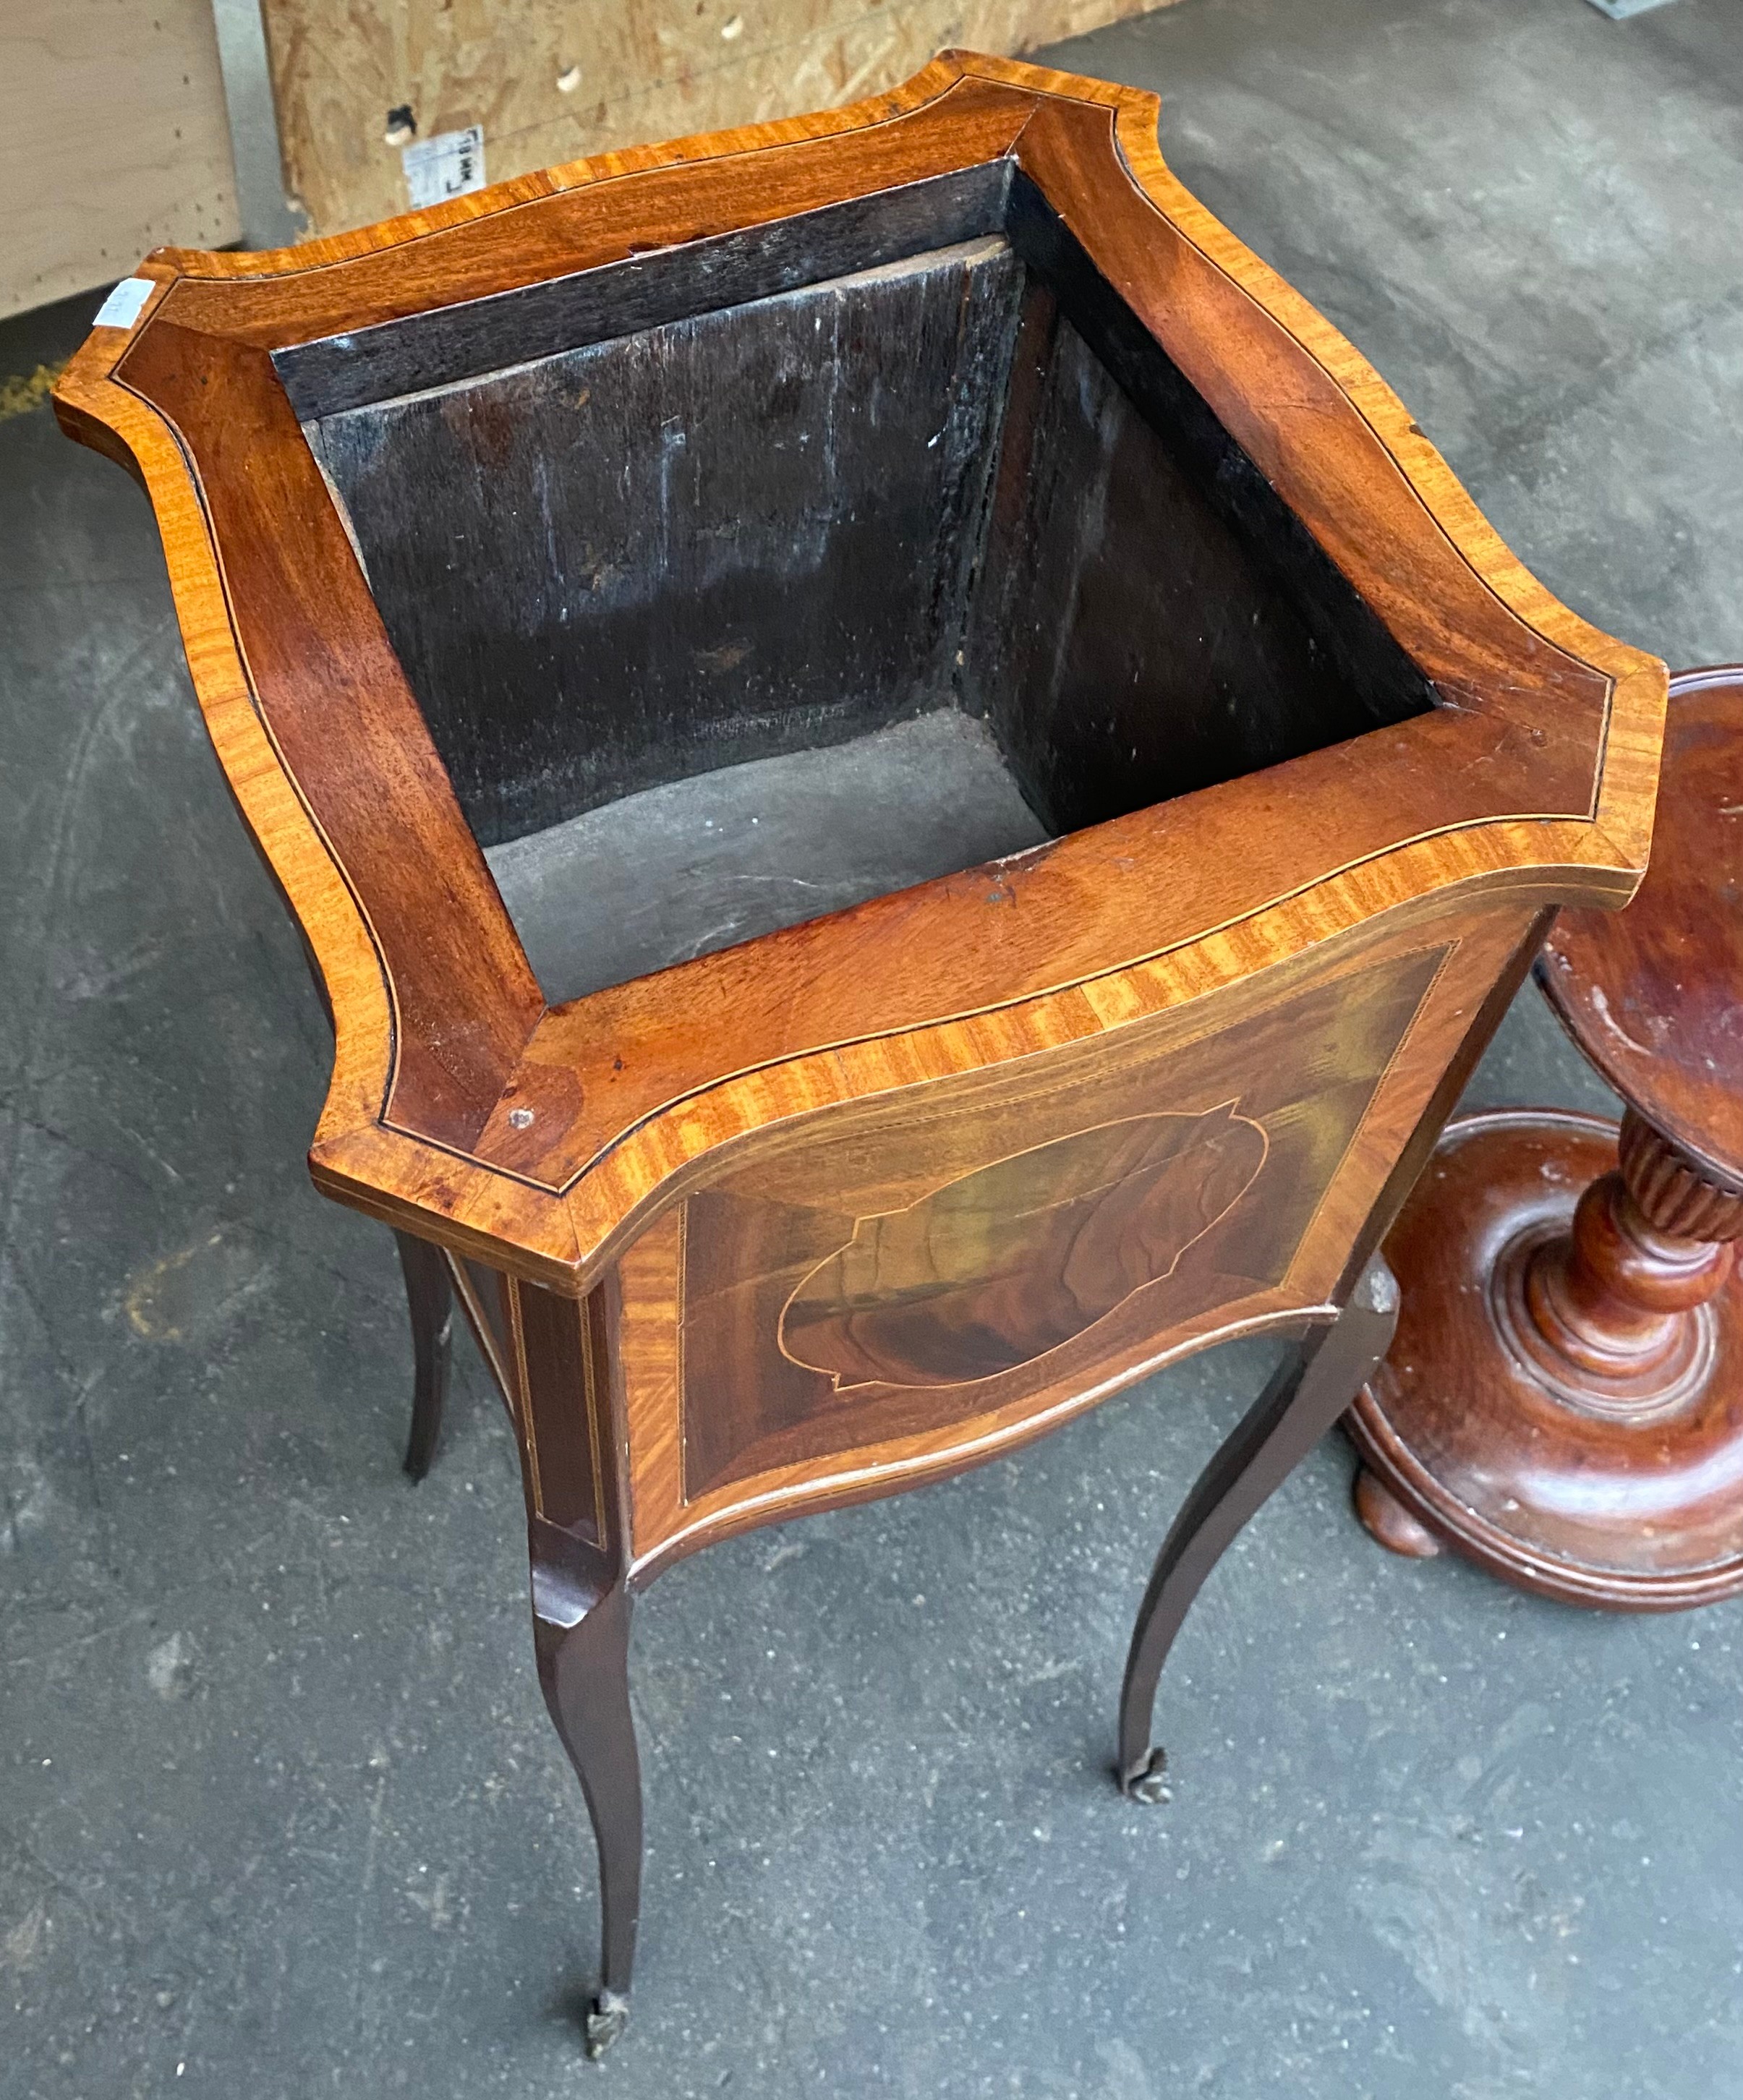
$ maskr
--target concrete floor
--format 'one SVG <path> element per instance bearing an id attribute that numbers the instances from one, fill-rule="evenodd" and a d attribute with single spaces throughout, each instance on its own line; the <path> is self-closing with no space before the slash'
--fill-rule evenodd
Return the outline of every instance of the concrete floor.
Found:
<path id="1" fill-rule="evenodd" d="M 671 1573 L 642 1604 L 634 1664 L 651 1814 L 646 1930 L 631 2035 L 597 2071 L 581 2062 L 572 2011 L 595 1961 L 593 1852 L 531 1669 L 518 1480 L 505 1427 L 475 1366 L 462 1361 L 446 1450 L 421 1489 L 399 1474 L 408 1353 L 387 1236 L 314 1196 L 302 1167 L 329 1052 L 292 934 L 229 808 L 191 700 L 144 501 L 114 467 L 63 442 L 42 410 L 0 422 L 0 2096 L 573 2093 L 852 2093 L 1140 2100 L 1185 2094 L 1719 2100 L 1743 2093 L 1743 1606 L 1656 1621 L 1587 1616 L 1520 1597 L 1459 1565 L 1386 1560 L 1349 1518 L 1348 1452 L 1328 1440 L 1250 1529 L 1206 1590 L 1163 1688 L 1176 1799 L 1160 1812 L 1123 1805 L 1105 1776 L 1122 1647 L 1149 1556 L 1189 1480 L 1264 1374 L 1260 1347 L 1200 1358 L 1011 1461 L 946 1487 L 719 1547 Z M 1162 90 L 1165 149 L 1184 180 L 1348 330 L 1393 382 L 1527 562 L 1584 613 L 1681 663 L 1743 655 L 1743 62 L 1736 0 L 1683 0 L 1622 25 L 1573 0 L 1184 0 L 1176 9 L 1065 48 L 1061 62 Z M 1472 1089 L 1482 1101 L 1603 1101 L 1528 991 Z M 77 301 L 0 329 L 0 379 L 68 351 L 95 302 Z"/>

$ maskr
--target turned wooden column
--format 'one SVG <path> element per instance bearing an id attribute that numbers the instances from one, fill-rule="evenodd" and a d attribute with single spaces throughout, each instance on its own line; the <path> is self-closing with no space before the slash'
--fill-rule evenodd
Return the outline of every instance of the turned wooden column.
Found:
<path id="1" fill-rule="evenodd" d="M 1498 1111 L 1453 1123 L 1385 1246 L 1404 1302 L 1393 1348 L 1348 1418 L 1362 1459 L 1356 1505 L 1370 1532 L 1395 1552 L 1426 1557 L 1451 1546 L 1511 1582 L 1571 1601 L 1630 1609 L 1675 1609 L 1743 1591 L 1743 1289 L 1734 1250 L 1743 1233 L 1743 667 L 1674 679 L 1652 868 L 1633 907 L 1615 918 L 1564 913 L 1538 963 L 1538 981 L 1575 1041 L 1628 1105 L 1622 1125 L 1564 1112 Z"/>
<path id="2" fill-rule="evenodd" d="M 1621 1125 L 1618 1167 L 1596 1179 L 1579 1198 L 1568 1232 L 1545 1238 L 1529 1233 L 1511 1242 L 1498 1264 L 1493 1307 L 1508 1342 L 1540 1381 L 1571 1405 L 1624 1419 L 1643 1420 L 1688 1400 L 1710 1375 L 1716 1343 L 1716 1319 L 1710 1304 L 1733 1273 L 1732 1242 L 1743 1232 L 1743 1196 L 1712 1185 L 1671 1143 L 1630 1109 Z"/>

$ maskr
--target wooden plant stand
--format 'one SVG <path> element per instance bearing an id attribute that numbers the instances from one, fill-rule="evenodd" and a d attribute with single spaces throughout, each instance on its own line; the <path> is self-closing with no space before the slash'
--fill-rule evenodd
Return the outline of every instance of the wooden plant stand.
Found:
<path id="1" fill-rule="evenodd" d="M 1179 187 L 1158 155 L 1154 97 L 994 60 L 948 55 L 894 93 L 819 117 L 602 157 L 285 254 L 157 253 L 143 265 L 140 311 L 96 329 L 57 389 L 64 425 L 139 474 L 157 512 L 193 682 L 237 803 L 307 941 L 337 1026 L 333 1074 L 310 1156 L 316 1185 L 400 1233 L 419 1354 L 412 1471 L 435 1450 L 451 1293 L 501 1383 L 523 1462 L 538 1669 L 599 1838 L 605 1935 L 593 2047 L 623 2024 L 638 1912 L 641 1797 L 625 1671 L 632 1599 L 675 1559 L 737 1531 L 916 1486 L 1008 1451 L 1188 1352 L 1256 1330 L 1295 1338 L 1277 1375 L 1186 1500 L 1141 1607 L 1119 1714 L 1118 1776 L 1140 1798 L 1162 1793 L 1150 1707 L 1168 1643 L 1218 1555 L 1383 1356 L 1397 1300 L 1375 1251 L 1558 907 L 1623 904 L 1646 867 L 1665 673 L 1560 607 L 1502 546 L 1399 402 L 1343 339 Z M 991 752 L 1027 828 L 1019 852 L 964 849 L 842 908 L 620 981 L 576 984 L 533 936 L 521 857 L 559 874 L 571 841 L 633 793 L 938 721 Z M 561 926 L 585 924 L 600 875 L 559 899 Z"/>
<path id="2" fill-rule="evenodd" d="M 1743 1592 L 1743 1282 L 1734 1268 L 1733 1243 L 1743 1237 L 1743 666 L 1687 673 L 1672 680 L 1653 868 L 1626 914 L 1564 913 L 1538 963 L 1539 982 L 1578 1046 L 1629 1105 L 1623 1123 L 1551 1111 L 1502 1111 L 1452 1125 L 1385 1245 L 1404 1299 L 1394 1348 L 1348 1418 L 1360 1454 L 1357 1509 L 1372 1534 L 1396 1552 L 1427 1557 L 1450 1545 L 1506 1581 L 1572 1603 L 1625 1610 L 1672 1610 Z"/>

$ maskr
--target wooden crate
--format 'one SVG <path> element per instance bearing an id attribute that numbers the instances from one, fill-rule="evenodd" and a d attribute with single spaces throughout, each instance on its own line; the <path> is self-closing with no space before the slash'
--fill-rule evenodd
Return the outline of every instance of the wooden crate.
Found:
<path id="1" fill-rule="evenodd" d="M 0 172 L 5 197 L 5 232 L 0 238 L 0 315 L 27 309 L 124 276 L 148 249 L 165 243 L 214 249 L 237 240 L 240 231 L 222 77 L 210 0 L 3 0 L 0 16 Z"/>
<path id="2" fill-rule="evenodd" d="M 308 214 L 311 234 L 333 233 L 401 212 L 413 202 L 402 156 L 411 134 L 391 115 L 409 109 L 419 143 L 479 128 L 483 139 L 469 172 L 493 181 L 620 147 L 793 115 L 876 92 L 903 80 L 945 44 L 1015 55 L 1147 10 L 1156 0 L 263 0 L 288 190 Z"/>

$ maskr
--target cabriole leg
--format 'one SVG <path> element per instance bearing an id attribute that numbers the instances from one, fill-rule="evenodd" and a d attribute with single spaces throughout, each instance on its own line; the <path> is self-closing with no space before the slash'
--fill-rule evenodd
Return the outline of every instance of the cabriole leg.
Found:
<path id="1" fill-rule="evenodd" d="M 1119 1710 L 1118 1777 L 1127 1796 L 1149 1802 L 1166 1799 L 1164 1753 L 1151 1745 L 1154 1701 L 1160 1673 L 1176 1634 L 1202 1584 L 1243 1525 L 1318 1439 L 1334 1424 L 1387 1353 L 1397 1319 L 1398 1295 L 1389 1271 L 1377 1255 L 1370 1260 L 1336 1321 L 1311 1333 L 1276 1372 L 1266 1389 L 1197 1481 L 1161 1549 L 1136 1619 L 1127 1660 Z"/>
<path id="2" fill-rule="evenodd" d="M 601 2055 L 625 2027 L 639 1913 L 642 1840 L 642 1785 L 627 1678 L 631 1602 L 628 1583 L 628 1507 L 618 1465 L 624 1443 L 613 1344 L 613 1279 L 580 1302 L 511 1278 L 505 1295 L 518 1371 L 517 1411 L 527 1508 L 534 1633 L 541 1685 L 554 1725 L 580 1780 L 596 1841 L 599 1864 L 602 1933 L 600 1988 L 588 2009 L 585 2031 L 589 2055 Z"/>
<path id="3" fill-rule="evenodd" d="M 429 1471 L 439 1440 L 452 1354 L 452 1292 L 445 1258 L 439 1247 L 410 1233 L 394 1231 L 404 1279 L 414 1347 L 414 1389 L 412 1420 L 404 1468 L 413 1480 L 421 1480 Z"/>
<path id="4" fill-rule="evenodd" d="M 596 2058 L 619 2036 L 625 2025 L 639 1912 L 643 1827 L 639 1765 L 629 1693 L 628 1658 L 631 1599 L 624 1586 L 614 1586 L 584 1608 L 572 1624 L 562 1622 L 582 1600 L 563 1586 L 542 1582 L 535 1568 L 534 1623 L 540 1680 L 554 1723 L 580 1780 L 596 1839 L 600 1867 L 602 1950 L 601 1987 L 586 2015 L 586 2048 Z"/>

